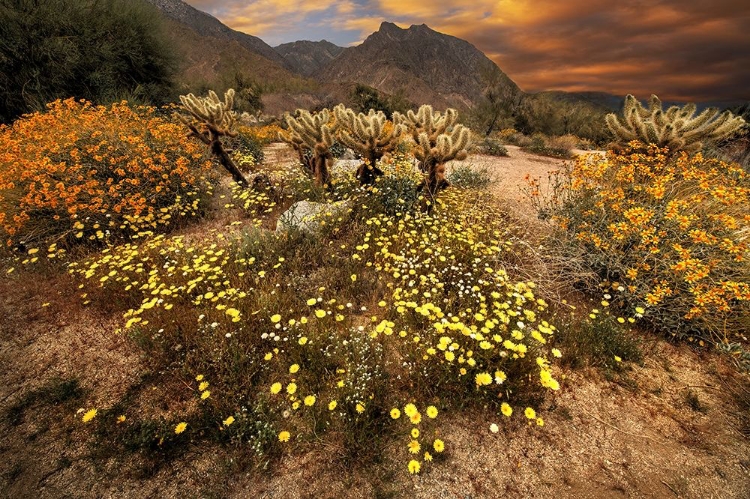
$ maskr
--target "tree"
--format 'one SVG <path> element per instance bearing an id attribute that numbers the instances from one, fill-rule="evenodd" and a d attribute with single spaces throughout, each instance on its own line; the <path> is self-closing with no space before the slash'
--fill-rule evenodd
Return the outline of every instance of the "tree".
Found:
<path id="1" fill-rule="evenodd" d="M 75 97 L 103 103 L 130 96 L 148 102 L 159 102 L 169 97 L 176 60 L 162 30 L 161 17 L 154 7 L 143 0 L 1 0 L 0 5 L 0 121 L 9 122 L 21 114 L 42 109 L 47 102 L 60 98 Z"/>

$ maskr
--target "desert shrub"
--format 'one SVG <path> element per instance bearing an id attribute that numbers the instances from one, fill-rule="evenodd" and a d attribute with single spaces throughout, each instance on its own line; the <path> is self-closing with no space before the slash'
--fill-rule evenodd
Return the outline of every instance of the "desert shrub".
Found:
<path id="1" fill-rule="evenodd" d="M 282 130 L 282 128 L 275 124 L 270 125 L 254 126 L 239 126 L 237 131 L 241 134 L 253 140 L 263 146 L 265 146 L 271 143 L 279 140 L 279 134 Z"/>
<path id="2" fill-rule="evenodd" d="M 232 158 L 240 169 L 245 172 L 254 170 L 256 166 L 261 164 L 264 160 L 263 143 L 259 140 L 251 127 L 243 127 L 241 126 L 237 128 L 237 136 L 232 138 L 227 141 L 227 145 L 232 149 Z"/>
<path id="3" fill-rule="evenodd" d="M 605 158 L 591 156 L 578 158 L 571 170 L 562 173 L 564 181 L 555 183 L 556 206 L 543 208 L 553 215 L 562 230 L 558 235 L 561 245 L 581 248 L 583 261 L 606 283 L 616 283 L 621 290 L 618 300 L 630 307 L 644 307 L 646 319 L 663 332 L 679 338 L 698 336 L 707 339 L 726 341 L 748 334 L 750 303 L 750 277 L 747 270 L 748 246 L 747 235 L 750 218 L 750 176 L 738 165 L 704 158 L 701 154 L 690 156 L 683 154 L 670 159 L 664 150 L 651 146 L 644 153 L 633 150 L 621 155 L 611 153 Z"/>
<path id="4" fill-rule="evenodd" d="M 21 114 L 44 109 L 45 104 L 59 98 L 76 97 L 104 103 L 128 97 L 160 103 L 171 94 L 171 78 L 175 65 L 175 58 L 162 30 L 162 16 L 145 0 L 7 0 L 0 5 L 0 85 L 0 122 L 9 122 Z"/>
<path id="5" fill-rule="evenodd" d="M 484 154 L 494 156 L 508 156 L 508 152 L 506 147 L 499 141 L 495 139 L 490 138 L 486 138 L 481 141 L 473 145 L 474 150 L 481 154 Z"/>
<path id="6" fill-rule="evenodd" d="M 458 187 L 473 189 L 484 189 L 493 181 L 487 168 L 478 169 L 467 165 L 462 164 L 454 167 L 447 177 L 450 183 Z"/>
<path id="7" fill-rule="evenodd" d="M 575 146 L 575 141 L 570 138 L 572 136 L 552 137 L 548 137 L 542 134 L 534 133 L 526 145 L 520 146 L 525 150 L 532 153 L 542 155 L 559 158 L 568 159 L 572 158 L 571 148 Z"/>
<path id="8" fill-rule="evenodd" d="M 396 154 L 392 160 L 378 163 L 384 175 L 377 177 L 375 187 L 369 191 L 365 191 L 366 209 L 369 214 L 386 214 L 400 217 L 419 209 L 420 195 L 418 189 L 422 177 L 413 164 L 408 156 L 401 154 Z"/>
<path id="9" fill-rule="evenodd" d="M 409 430 L 407 457 L 404 469 L 413 473 L 430 464 L 431 454 L 450 449 L 450 435 L 437 442 L 428 430 L 439 413 L 471 406 L 494 411 L 496 419 L 513 417 L 542 426 L 545 422 L 535 409 L 545 390 L 557 390 L 555 359 L 561 353 L 551 349 L 555 328 L 547 319 L 547 303 L 535 293 L 535 283 L 515 280 L 502 269 L 509 236 L 507 221 L 482 194 L 455 188 L 436 201 L 431 211 L 404 209 L 420 178 L 408 160 L 383 164 L 384 174 L 372 188 L 352 188 L 348 211 L 323 213 L 324 233 L 272 232 L 262 229 L 272 218 L 274 201 L 251 192 L 245 199 L 251 228 L 234 233 L 205 234 L 202 238 L 163 235 L 114 247 L 106 253 L 71 265 L 70 271 L 80 279 L 92 307 L 117 297 L 123 316 L 122 331 L 138 341 L 157 371 L 168 370 L 183 381 L 198 404 L 183 415 L 170 415 L 170 442 L 206 437 L 203 428 L 222 426 L 228 432 L 244 418 L 241 407 L 262 407 L 263 446 L 272 432 L 285 449 L 285 442 L 328 439 L 347 453 L 377 452 L 401 427 Z M 138 415 L 128 413 L 123 431 L 137 423 Z M 214 407 L 210 422 L 204 419 L 204 406 Z M 400 185 L 387 193 L 389 182 Z"/>
<path id="10" fill-rule="evenodd" d="M 28 246 L 54 239 L 56 244 L 103 240 L 115 235 L 132 234 L 166 225 L 179 218 L 199 212 L 201 195 L 208 187 L 204 177 L 211 163 L 205 159 L 202 145 L 186 138 L 183 127 L 156 116 L 155 108 L 141 107 L 133 108 L 124 103 L 105 107 L 69 100 L 51 102 L 46 113 L 36 113 L 16 121 L 12 126 L 0 128 L 0 142 L 3 152 L 0 158 L 0 232 L 7 246 L 22 244 Z"/>

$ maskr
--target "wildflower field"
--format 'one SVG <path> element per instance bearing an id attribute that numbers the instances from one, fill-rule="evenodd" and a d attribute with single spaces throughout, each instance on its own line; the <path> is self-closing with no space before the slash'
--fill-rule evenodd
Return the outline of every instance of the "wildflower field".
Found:
<path id="1" fill-rule="evenodd" d="M 55 442 L 54 469 L 34 485 L 52 496 L 65 492 L 88 497 L 106 493 L 125 493 L 210 496 L 359 497 L 431 496 L 444 489 L 477 497 L 550 495 L 573 497 L 601 489 L 647 491 L 655 479 L 669 493 L 699 498 L 701 491 L 730 490 L 733 498 L 747 491 L 750 416 L 748 334 L 748 176 L 739 166 L 694 155 L 667 157 L 659 148 L 604 157 L 594 155 L 563 163 L 549 192 L 533 179 L 525 201 L 497 200 L 488 171 L 452 165 L 445 190 L 422 189 L 409 135 L 376 165 L 380 175 L 368 186 L 353 168 L 331 168 L 329 185 L 305 175 L 290 149 L 271 148 L 282 129 L 277 126 L 240 126 L 232 140 L 234 162 L 264 179 L 247 188 L 229 182 L 205 146 L 166 110 L 120 104 L 97 106 L 67 99 L 0 129 L 0 221 L 4 307 L 11 318 L 2 328 L 5 359 L 58 349 L 50 358 L 65 359 L 65 368 L 37 373 L 29 366 L 15 368 L 28 385 L 4 370 L 21 388 L 5 397 L 3 428 L 14 435 L 6 450 L 15 452 L 29 442 Z M 280 223 L 291 206 L 310 201 L 322 204 L 307 226 Z M 507 203 L 511 201 L 552 221 L 524 227 Z M 1 470 L 7 487 L 32 474 L 28 460 Z M 26 350 L 38 337 L 45 340 L 36 353 Z M 605 474 L 585 475 L 596 462 Z M 525 154 L 511 147 L 508 162 Z M 278 150 L 286 151 L 283 161 L 269 159 Z"/>

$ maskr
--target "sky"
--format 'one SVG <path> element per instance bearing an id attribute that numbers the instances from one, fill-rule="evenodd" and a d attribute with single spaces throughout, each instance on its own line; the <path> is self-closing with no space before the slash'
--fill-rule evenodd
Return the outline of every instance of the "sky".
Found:
<path id="1" fill-rule="evenodd" d="M 426 2 L 397 0 L 186 0 L 189 4 L 216 17 L 229 27 L 261 38 L 272 46 L 296 40 L 327 40 L 342 46 L 358 45 L 385 20 L 406 28 L 413 24 L 426 24 L 434 30 L 467 40 L 481 50 L 524 90 L 530 92 L 545 90 L 600 91 L 621 95 L 632 93 L 643 99 L 654 93 L 664 100 L 697 101 L 750 100 L 750 0 L 433 0 Z"/>

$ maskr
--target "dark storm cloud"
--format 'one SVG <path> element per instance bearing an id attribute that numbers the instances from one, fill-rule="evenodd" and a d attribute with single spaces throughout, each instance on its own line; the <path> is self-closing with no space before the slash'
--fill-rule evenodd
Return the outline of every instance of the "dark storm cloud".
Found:
<path id="1" fill-rule="evenodd" d="M 428 3 L 409 0 L 327 0 L 301 3 L 290 0 L 263 0 L 252 2 L 233 0 L 188 0 L 195 6 L 214 14 L 231 27 L 245 31 L 276 43 L 305 38 L 325 38 L 342 44 L 360 42 L 385 19 L 405 26 L 425 23 L 436 30 L 468 40 L 483 51 L 526 91 L 550 89 L 604 91 L 618 94 L 633 93 L 643 97 L 655 93 L 667 100 L 719 100 L 750 99 L 750 3 L 745 0 L 687 1 L 672 0 L 656 1 L 625 0 L 620 2 L 600 0 L 435 0 Z"/>

